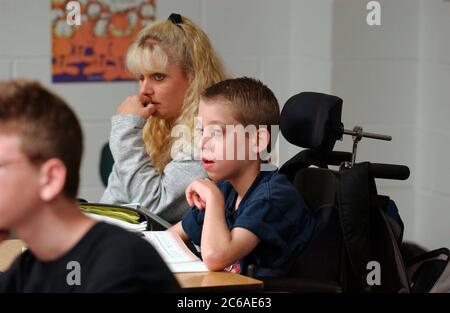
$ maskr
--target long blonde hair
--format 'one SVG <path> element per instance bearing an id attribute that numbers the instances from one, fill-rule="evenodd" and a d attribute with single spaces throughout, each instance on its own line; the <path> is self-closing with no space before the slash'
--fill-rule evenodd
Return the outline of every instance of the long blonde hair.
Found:
<path id="1" fill-rule="evenodd" d="M 212 85 L 227 78 L 222 64 L 215 52 L 206 34 L 186 17 L 182 17 L 182 22 L 176 24 L 170 20 L 166 20 L 153 23 L 142 29 L 128 51 L 126 61 L 128 69 L 136 75 L 159 72 L 166 73 L 169 62 L 175 62 L 181 69 L 183 73 L 190 81 L 190 85 L 187 89 L 179 117 L 173 122 L 151 116 L 147 121 L 143 130 L 143 138 L 147 152 L 151 158 L 154 166 L 161 175 L 166 165 L 172 160 L 171 151 L 174 140 L 171 135 L 172 128 L 176 125 L 184 125 L 188 126 L 193 137 L 194 131 L 194 120 L 198 113 L 198 105 L 202 91 Z"/>

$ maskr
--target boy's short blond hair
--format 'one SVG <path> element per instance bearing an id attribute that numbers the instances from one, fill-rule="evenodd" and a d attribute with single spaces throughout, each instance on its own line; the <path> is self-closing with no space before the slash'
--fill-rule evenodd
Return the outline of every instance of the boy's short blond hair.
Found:
<path id="1" fill-rule="evenodd" d="M 201 96 L 202 100 L 207 102 L 224 100 L 231 107 L 234 118 L 244 126 L 254 125 L 255 127 L 266 126 L 271 134 L 271 139 L 275 140 L 276 136 L 274 125 L 279 125 L 280 117 L 280 111 L 278 102 L 273 92 L 265 85 L 261 81 L 247 77 L 231 79 L 224 80 L 211 86 L 204 91 Z"/>

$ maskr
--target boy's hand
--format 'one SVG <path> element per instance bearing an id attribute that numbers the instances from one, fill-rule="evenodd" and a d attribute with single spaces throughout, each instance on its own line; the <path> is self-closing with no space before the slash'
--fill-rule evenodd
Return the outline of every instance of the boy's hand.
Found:
<path id="1" fill-rule="evenodd" d="M 153 104 L 150 104 L 151 100 L 149 97 L 142 95 L 138 95 L 132 96 L 126 98 L 119 106 L 116 112 L 119 115 L 129 114 L 142 116 L 146 119 L 155 112 L 155 108 Z"/>
<path id="2" fill-rule="evenodd" d="M 186 188 L 186 198 L 189 205 L 191 206 L 195 205 L 199 209 L 205 209 L 207 205 L 215 204 L 219 206 L 224 207 L 224 199 L 222 194 L 214 182 L 207 178 L 203 179 L 195 180 Z"/>

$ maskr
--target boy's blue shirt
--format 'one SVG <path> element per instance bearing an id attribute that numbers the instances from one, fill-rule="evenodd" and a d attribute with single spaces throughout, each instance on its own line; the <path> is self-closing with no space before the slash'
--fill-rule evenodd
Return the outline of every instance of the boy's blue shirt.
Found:
<path id="1" fill-rule="evenodd" d="M 275 171 L 264 171 L 259 173 L 236 210 L 233 209 L 237 197 L 237 193 L 229 182 L 221 182 L 217 184 L 224 196 L 226 221 L 229 229 L 236 227 L 244 228 L 252 232 L 260 239 L 260 244 L 247 256 L 227 269 L 247 275 L 247 265 L 255 264 L 255 273 L 256 277 L 285 276 L 288 272 L 296 256 L 303 250 L 310 239 L 315 225 L 314 218 L 306 206 L 305 202 L 286 176 Z M 183 216 L 182 226 L 187 235 L 196 245 L 200 245 L 205 211 L 194 207 Z"/>

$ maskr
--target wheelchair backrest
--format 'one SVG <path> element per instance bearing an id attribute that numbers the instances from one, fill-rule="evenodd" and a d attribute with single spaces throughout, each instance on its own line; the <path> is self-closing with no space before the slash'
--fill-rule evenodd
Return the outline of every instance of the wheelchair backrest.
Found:
<path id="1" fill-rule="evenodd" d="M 308 245 L 297 259 L 292 268 L 290 276 L 305 279 L 311 279 L 339 283 L 341 271 L 340 256 L 342 252 L 342 235 L 340 229 L 338 212 L 336 206 L 337 179 L 333 173 L 328 169 L 314 168 L 305 168 L 298 171 L 294 178 L 293 183 L 304 199 L 315 218 L 316 223 L 312 238 Z"/>

